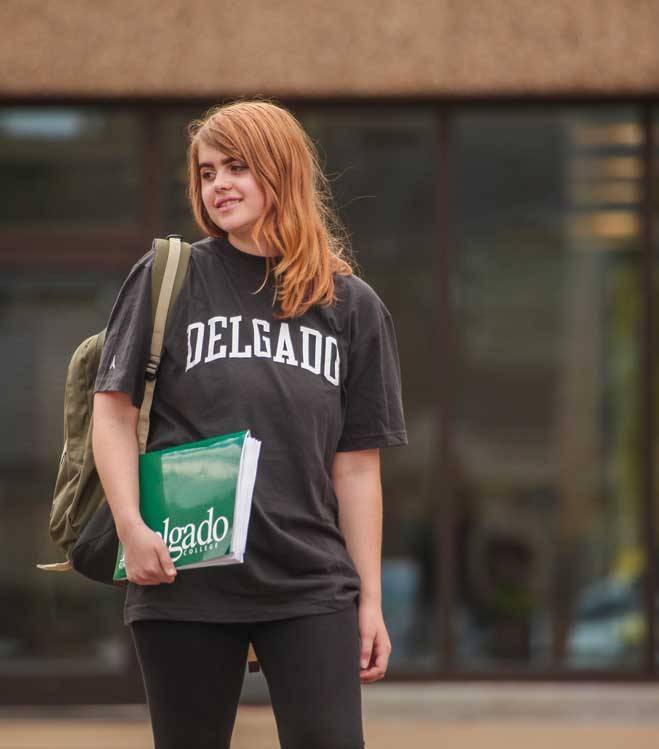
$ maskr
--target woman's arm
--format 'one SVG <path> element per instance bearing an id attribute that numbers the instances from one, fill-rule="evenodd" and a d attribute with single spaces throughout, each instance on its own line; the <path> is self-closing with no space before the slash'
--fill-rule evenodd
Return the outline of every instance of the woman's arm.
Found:
<path id="1" fill-rule="evenodd" d="M 113 392 L 98 392 L 94 396 L 92 427 L 92 446 L 96 468 L 113 515 L 119 538 L 123 540 L 131 528 L 143 522 L 139 511 L 138 458 L 139 448 L 137 442 L 136 429 L 139 411 L 132 403 L 127 393 Z"/>
<path id="2" fill-rule="evenodd" d="M 380 471 L 379 448 L 336 453 L 332 468 L 332 480 L 339 506 L 339 527 L 345 539 L 348 551 L 354 563 L 361 580 L 359 606 L 360 651 L 361 682 L 371 682 L 382 678 L 386 672 L 391 646 L 382 615 L 381 600 L 382 493 Z"/>
<path id="3" fill-rule="evenodd" d="M 361 589 L 360 598 L 362 602 L 367 600 L 381 605 L 381 555 L 382 533 L 382 491 L 381 486 L 379 448 L 336 453 L 332 468 L 332 479 L 339 506 L 339 527 L 345 539 L 347 547 L 361 580 Z"/>
<path id="4" fill-rule="evenodd" d="M 126 574 L 129 581 L 144 585 L 171 583 L 175 580 L 177 574 L 168 550 L 161 536 L 149 528 L 141 517 L 139 506 L 139 448 L 136 431 L 139 413 L 127 394 L 116 391 L 95 393 L 93 405 L 92 446 L 96 468 L 115 522 L 118 536 L 124 547 Z"/>

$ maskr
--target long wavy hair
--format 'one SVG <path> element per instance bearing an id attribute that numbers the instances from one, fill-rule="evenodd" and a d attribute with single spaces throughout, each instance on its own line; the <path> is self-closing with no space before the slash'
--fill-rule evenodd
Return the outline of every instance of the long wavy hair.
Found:
<path id="1" fill-rule="evenodd" d="M 313 305 L 332 305 L 336 300 L 333 274 L 352 275 L 356 265 L 346 231 L 332 207 L 332 196 L 329 182 L 320 166 L 315 144 L 292 113 L 278 104 L 259 98 L 214 106 L 200 118 L 188 123 L 188 196 L 196 224 L 207 234 L 214 237 L 226 237 L 227 233 L 212 221 L 203 204 L 198 152 L 202 142 L 246 163 L 266 195 L 266 209 L 252 229 L 251 236 L 258 249 L 273 248 L 280 254 L 278 258 L 267 256 L 264 286 L 272 268 L 281 314 L 274 313 L 278 319 L 302 315 Z"/>

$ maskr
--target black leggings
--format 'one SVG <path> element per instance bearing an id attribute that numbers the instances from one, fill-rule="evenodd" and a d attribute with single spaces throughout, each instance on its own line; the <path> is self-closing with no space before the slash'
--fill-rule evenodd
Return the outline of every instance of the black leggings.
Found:
<path id="1" fill-rule="evenodd" d="M 361 749 L 365 746 L 363 737 L 359 667 L 360 648 L 357 603 L 339 611 L 272 621 L 235 623 L 210 623 L 189 621 L 141 620 L 129 624 L 144 682 L 156 749 L 229 749 L 246 667 L 248 641 L 252 642 L 270 693 L 281 749 Z"/>

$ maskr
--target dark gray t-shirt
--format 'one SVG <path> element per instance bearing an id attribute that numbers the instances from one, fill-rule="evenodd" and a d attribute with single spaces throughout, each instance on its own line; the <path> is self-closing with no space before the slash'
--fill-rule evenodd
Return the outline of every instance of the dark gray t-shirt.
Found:
<path id="1" fill-rule="evenodd" d="M 359 596 L 360 580 L 338 525 L 338 503 L 331 479 L 331 467 L 336 452 L 407 444 L 396 337 L 391 316 L 374 290 L 359 277 L 334 275 L 339 301 L 332 307 L 314 306 L 302 316 L 279 321 L 275 316 L 273 279 L 257 294 L 265 275 L 265 258 L 238 251 L 227 239 L 206 238 L 193 244 L 188 273 L 168 322 L 152 407 L 147 451 L 247 429 L 262 442 L 252 504 L 244 563 L 180 571 L 173 584 L 145 585 L 127 583 L 124 624 L 141 619 L 168 619 L 216 622 L 256 621 L 335 611 L 350 605 Z M 94 390 L 127 392 L 137 408 L 141 403 L 151 335 L 151 250 L 138 260 L 123 283 L 110 315 Z"/>

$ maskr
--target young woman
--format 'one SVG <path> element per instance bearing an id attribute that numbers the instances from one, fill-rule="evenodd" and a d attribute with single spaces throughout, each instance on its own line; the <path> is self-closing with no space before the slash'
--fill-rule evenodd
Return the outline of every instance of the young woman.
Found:
<path id="1" fill-rule="evenodd" d="M 152 408 L 147 451 L 246 429 L 262 442 L 244 563 L 176 571 L 162 538 L 146 526 L 139 515 L 136 425 L 143 392 L 151 326 L 150 272 L 153 250 L 138 260 L 125 280 L 111 313 L 95 388 L 93 442 L 95 460 L 124 547 L 128 581 L 123 623 L 130 626 L 145 685 L 156 749 L 193 745 L 199 749 L 229 747 L 251 641 L 268 684 L 282 749 L 362 749 L 361 685 L 383 678 L 391 648 L 381 609 L 380 568 L 382 511 L 379 447 L 407 444 L 396 339 L 391 315 L 373 289 L 354 274 L 313 143 L 291 112 L 267 100 L 241 100 L 216 107 L 189 125 L 189 196 L 196 223 L 207 237 L 193 244 L 187 277 L 168 321 Z"/>

